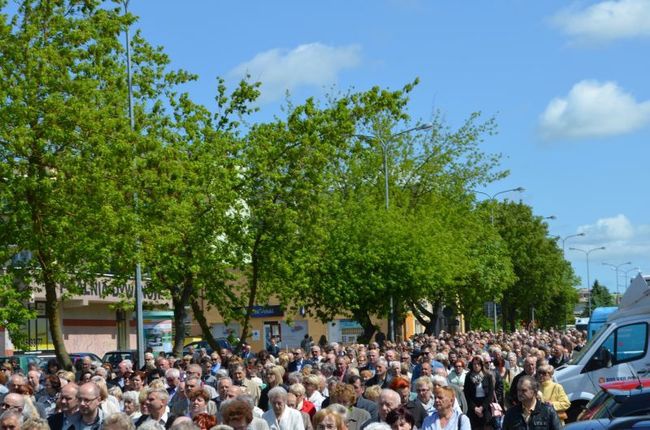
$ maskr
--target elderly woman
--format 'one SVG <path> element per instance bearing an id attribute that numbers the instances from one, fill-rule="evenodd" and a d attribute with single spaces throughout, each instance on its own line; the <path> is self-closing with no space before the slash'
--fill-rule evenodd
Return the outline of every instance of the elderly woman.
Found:
<path id="1" fill-rule="evenodd" d="M 278 386 L 270 390 L 268 394 L 269 399 L 270 409 L 263 414 L 262 418 L 266 421 L 269 426 L 270 430 L 304 430 L 304 426 L 301 414 L 296 410 L 287 407 L 287 391 L 283 388 Z"/>
<path id="2" fill-rule="evenodd" d="M 449 384 L 454 385 L 458 387 L 462 390 L 464 386 L 465 379 L 467 372 L 464 361 L 461 359 L 457 359 L 453 364 L 453 369 L 449 372 L 448 379 Z"/>
<path id="3" fill-rule="evenodd" d="M 539 367 L 536 374 L 539 382 L 543 401 L 551 404 L 556 411 L 561 421 L 564 422 L 568 417 L 566 412 L 569 408 L 571 404 L 561 384 L 557 383 L 552 380 L 554 372 L 553 366 L 549 364 L 546 364 Z"/>
<path id="4" fill-rule="evenodd" d="M 144 387 L 147 380 L 147 376 L 146 372 L 140 371 L 134 371 L 128 379 L 129 384 L 129 390 L 135 391 L 137 392 L 141 391 Z"/>
<path id="5" fill-rule="evenodd" d="M 141 415 L 140 408 L 139 393 L 134 391 L 128 391 L 123 393 L 123 412 L 128 416 L 135 422 Z"/>
<path id="6" fill-rule="evenodd" d="M 315 407 L 317 411 L 319 411 L 325 398 L 319 390 L 320 385 L 321 381 L 319 375 L 308 375 L 303 378 L 303 385 L 306 391 L 305 396 Z"/>
<path id="7" fill-rule="evenodd" d="M 341 415 L 330 409 L 325 409 L 318 412 L 314 417 L 314 430 L 347 430 L 344 420 Z"/>
<path id="8" fill-rule="evenodd" d="M 98 376 L 94 376 L 91 380 L 93 382 L 99 387 L 100 393 L 100 400 L 101 398 L 100 407 L 106 417 L 114 413 L 119 413 L 120 411 L 119 401 L 113 396 L 109 394 L 106 382 L 102 377 Z"/>
<path id="9" fill-rule="evenodd" d="M 189 392 L 188 398 L 190 405 L 190 416 L 194 417 L 200 414 L 207 414 L 208 410 L 208 402 L 210 401 L 210 397 L 206 390 L 202 389 L 198 390 Z"/>
<path id="10" fill-rule="evenodd" d="M 349 430 L 359 430 L 372 417 L 368 411 L 355 407 L 356 399 L 356 394 L 353 385 L 349 384 L 339 383 L 330 391 L 330 407 L 334 404 L 342 405 L 346 409 L 347 415 L 346 423 Z"/>

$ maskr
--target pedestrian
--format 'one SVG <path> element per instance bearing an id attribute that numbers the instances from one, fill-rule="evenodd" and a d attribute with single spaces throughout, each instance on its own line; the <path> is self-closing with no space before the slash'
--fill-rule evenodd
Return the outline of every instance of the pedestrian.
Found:
<path id="1" fill-rule="evenodd" d="M 508 410 L 505 416 L 503 424 L 503 430 L 560 430 L 562 426 L 559 418 L 553 407 L 536 398 L 540 386 L 533 376 L 525 375 L 519 378 L 517 389 L 518 399 L 518 404 Z"/>
<path id="2" fill-rule="evenodd" d="M 494 396 L 494 379 L 488 368 L 488 364 L 484 363 L 481 355 L 475 355 L 470 362 L 470 371 L 466 377 L 463 391 L 467 400 L 468 408 L 468 416 L 471 422 L 472 429 L 486 429 L 490 426 L 491 418 L 490 404 L 493 400 Z"/>

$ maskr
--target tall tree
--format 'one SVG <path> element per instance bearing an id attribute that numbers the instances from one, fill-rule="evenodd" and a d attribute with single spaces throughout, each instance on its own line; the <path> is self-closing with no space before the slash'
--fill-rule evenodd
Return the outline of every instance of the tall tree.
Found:
<path id="1" fill-rule="evenodd" d="M 600 284 L 598 280 L 595 280 L 591 288 L 591 306 L 592 310 L 598 307 L 602 307 L 615 306 L 616 304 L 614 296 L 610 293 L 606 286 Z M 589 316 L 589 309 L 585 309 L 585 316 Z"/>
<path id="2" fill-rule="evenodd" d="M 495 215 L 495 224 L 503 240 L 506 244 L 516 278 L 515 282 L 504 292 L 502 304 L 504 327 L 513 331 L 521 321 L 531 321 L 533 312 L 536 320 L 548 326 L 564 324 L 563 313 L 568 308 L 557 306 L 556 298 L 571 300 L 578 297 L 570 293 L 578 282 L 570 266 L 564 258 L 556 240 L 548 237 L 548 227 L 543 218 L 534 215 L 530 206 L 520 203 L 506 201 L 502 203 L 484 202 L 485 206 L 491 205 Z M 567 307 L 572 309 L 573 303 Z"/>

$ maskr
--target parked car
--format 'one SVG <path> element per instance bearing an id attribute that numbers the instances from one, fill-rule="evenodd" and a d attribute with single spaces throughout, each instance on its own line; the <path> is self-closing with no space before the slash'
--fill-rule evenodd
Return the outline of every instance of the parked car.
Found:
<path id="1" fill-rule="evenodd" d="M 132 361 L 134 366 L 133 365 L 134 370 L 138 368 L 138 354 L 137 350 L 113 350 L 105 353 L 101 361 L 104 363 L 110 363 L 114 371 L 118 371 L 118 366 L 121 361 L 128 359 Z"/>
<path id="2" fill-rule="evenodd" d="M 640 429 L 650 429 L 650 415 L 644 415 L 642 416 L 638 416 L 615 418 L 611 420 L 607 418 L 598 419 L 575 422 L 564 427 L 564 430 L 617 430 Z"/>
<path id="3" fill-rule="evenodd" d="M 189 354 L 189 348 L 193 346 L 196 351 L 204 347 L 209 355 L 213 352 L 213 348 L 211 348 L 208 342 L 204 340 L 200 341 L 192 342 L 184 346 L 183 351 L 183 355 Z M 227 338 L 222 337 L 216 339 L 218 345 L 220 349 L 224 349 L 232 350 L 232 347 L 230 343 Z"/>
<path id="4" fill-rule="evenodd" d="M 77 370 L 81 370 L 81 361 L 84 357 L 88 356 L 94 362 L 102 362 L 102 359 L 97 355 L 93 353 L 85 352 L 76 352 L 72 353 L 69 353 L 70 358 L 73 363 L 73 365 Z"/>
<path id="5" fill-rule="evenodd" d="M 600 384 L 601 389 L 591 401 L 586 406 L 582 412 L 578 416 L 577 420 L 582 421 L 592 419 L 592 417 L 602 406 L 605 401 L 612 396 L 611 390 L 626 391 L 644 389 L 650 389 L 650 378 L 644 378 L 642 379 L 637 379 L 613 381 Z"/>
<path id="6" fill-rule="evenodd" d="M 578 417 L 578 421 L 605 419 L 612 419 L 620 417 L 650 415 L 650 389 L 637 382 L 637 387 L 629 389 L 620 389 L 604 388 L 588 403 L 586 408 Z"/>

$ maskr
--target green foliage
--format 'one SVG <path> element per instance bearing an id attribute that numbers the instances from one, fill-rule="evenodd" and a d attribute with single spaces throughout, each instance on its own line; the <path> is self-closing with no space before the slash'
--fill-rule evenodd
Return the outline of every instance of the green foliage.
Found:
<path id="1" fill-rule="evenodd" d="M 609 291 L 606 286 L 600 284 L 598 280 L 595 280 L 591 288 L 591 308 L 592 310 L 598 307 L 605 307 L 616 306 L 615 298 Z M 585 309 L 584 316 L 589 316 L 589 309 Z"/>
<path id="2" fill-rule="evenodd" d="M 506 201 L 502 203 L 486 202 L 485 206 L 494 205 L 495 223 L 498 230 L 507 247 L 516 278 L 515 282 L 505 290 L 502 301 L 504 317 L 508 328 L 514 330 L 520 321 L 529 321 L 534 306 L 537 321 L 544 327 L 564 325 L 566 316 L 578 299 L 574 287 L 578 283 L 570 264 L 564 259 L 561 249 L 557 246 L 556 239 L 548 238 L 548 227 L 542 217 L 536 216 L 532 213 L 532 208 L 525 204 Z M 567 306 L 557 306 L 560 302 Z"/>
<path id="3" fill-rule="evenodd" d="M 11 276 L 3 275 L 0 278 L 0 324 L 9 331 L 10 336 L 15 348 L 25 350 L 29 347 L 26 333 L 24 329 L 25 324 L 36 316 L 35 311 L 29 309 L 26 305 L 30 300 L 31 292 L 30 288 L 21 288 L 15 285 Z"/>

